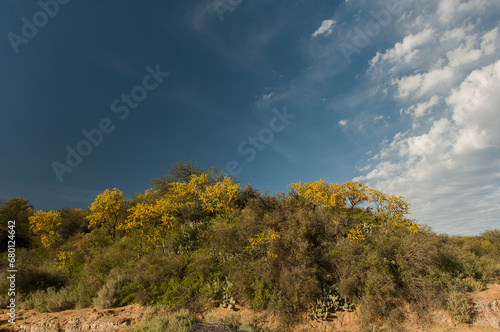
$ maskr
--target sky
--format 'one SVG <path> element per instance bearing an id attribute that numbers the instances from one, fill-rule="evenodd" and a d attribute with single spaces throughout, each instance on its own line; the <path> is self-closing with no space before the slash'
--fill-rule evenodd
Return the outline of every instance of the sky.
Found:
<path id="1" fill-rule="evenodd" d="M 0 155 L 0 200 L 23 196 L 38 210 L 88 206 L 106 188 L 118 188 L 129 196 L 147 189 L 151 180 L 164 174 L 173 162 L 192 160 L 203 166 L 217 166 L 263 193 L 285 192 L 290 182 L 323 180 L 331 182 L 360 181 L 389 194 L 401 195 L 412 204 L 411 217 L 440 233 L 455 235 L 476 235 L 500 225 L 500 2 L 493 0 L 313 0 L 226 0 L 170 1 L 148 0 L 73 1 L 67 0 L 1 0 L 0 5 Z"/>

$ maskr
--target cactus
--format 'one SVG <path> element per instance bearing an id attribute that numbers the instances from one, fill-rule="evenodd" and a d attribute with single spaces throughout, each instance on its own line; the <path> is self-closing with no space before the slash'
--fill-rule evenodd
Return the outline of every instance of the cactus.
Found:
<path id="1" fill-rule="evenodd" d="M 222 281 L 218 276 L 208 288 L 211 288 L 214 295 L 214 304 L 232 310 L 235 308 L 236 301 L 231 294 L 231 289 L 233 285 L 229 280 Z"/>
<path id="2" fill-rule="evenodd" d="M 320 297 L 321 298 L 316 299 L 316 303 L 312 307 L 311 318 L 317 320 L 326 320 L 328 316 L 329 312 L 334 312 L 340 309 L 346 311 L 353 311 L 353 306 L 340 296 L 337 289 L 332 287 L 324 288 Z"/>

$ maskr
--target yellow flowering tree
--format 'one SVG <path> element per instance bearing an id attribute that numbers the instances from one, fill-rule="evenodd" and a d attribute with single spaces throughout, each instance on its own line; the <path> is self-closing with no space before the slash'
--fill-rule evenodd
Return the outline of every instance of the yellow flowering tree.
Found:
<path id="1" fill-rule="evenodd" d="M 202 204 L 204 210 L 210 213 L 227 213 L 232 211 L 232 205 L 235 201 L 238 196 L 240 185 L 233 183 L 229 177 L 224 177 L 223 181 L 220 181 L 206 187 L 204 191 L 201 193 L 200 197 Z"/>
<path id="2" fill-rule="evenodd" d="M 324 207 L 341 210 L 345 208 L 345 197 L 343 194 L 341 186 L 335 183 L 330 184 L 320 179 L 319 181 L 306 183 L 301 182 L 297 183 L 292 183 L 289 185 L 292 189 L 293 192 L 306 199 L 312 203 L 314 207 Z"/>
<path id="3" fill-rule="evenodd" d="M 116 235 L 116 230 L 123 215 L 126 209 L 126 202 L 123 198 L 125 194 L 116 188 L 112 190 L 106 189 L 103 193 L 97 196 L 95 200 L 91 205 L 90 210 L 90 214 L 86 217 L 89 221 L 89 227 L 94 228 L 102 226 L 106 228 L 114 240 Z"/>
<path id="4" fill-rule="evenodd" d="M 30 228 L 35 234 L 39 235 L 43 246 L 47 248 L 52 246 L 60 239 L 60 235 L 58 232 L 60 225 L 61 227 L 62 222 L 61 213 L 54 211 L 38 211 L 28 218 L 29 220 Z"/>
<path id="5" fill-rule="evenodd" d="M 150 243 L 164 243 L 164 239 L 172 230 L 178 222 L 181 212 L 194 209 L 203 215 L 217 213 L 226 213 L 231 211 L 234 202 L 237 198 L 240 186 L 232 182 L 230 178 L 226 177 L 219 181 L 213 182 L 206 173 L 199 174 L 191 174 L 188 182 L 173 182 L 169 184 L 168 190 L 149 190 L 138 198 L 139 202 L 128 210 L 129 214 L 128 218 L 118 228 L 140 236 L 145 236 Z"/>
<path id="6" fill-rule="evenodd" d="M 418 225 L 408 218 L 410 203 L 404 201 L 402 196 L 387 195 L 375 189 L 371 189 L 362 183 L 349 181 L 341 184 L 333 183 L 328 183 L 320 179 L 319 181 L 306 183 L 301 182 L 289 184 L 292 189 L 292 193 L 308 200 L 315 207 L 325 207 L 337 212 L 347 213 L 351 214 L 355 207 L 366 202 L 369 204 L 374 203 L 375 207 L 375 213 L 383 222 L 387 230 L 389 225 L 396 227 L 401 226 L 406 228 L 413 233 L 418 231 Z M 354 232 L 351 236 L 355 236 Z"/>
<path id="7" fill-rule="evenodd" d="M 343 195 L 350 206 L 351 212 L 355 206 L 367 201 L 369 197 L 369 193 L 368 189 L 365 184 L 358 182 L 347 181 L 341 185 Z"/>
<path id="8" fill-rule="evenodd" d="M 173 228 L 176 224 L 176 220 L 175 216 L 181 205 L 165 198 L 161 198 L 151 203 L 144 202 L 136 204 L 128 210 L 129 214 L 128 218 L 121 224 L 117 227 L 121 230 L 124 230 L 140 237 L 146 237 L 147 241 L 154 244 L 160 243 L 164 246 L 164 240 L 166 236 Z"/>
<path id="9" fill-rule="evenodd" d="M 55 260 L 55 267 L 59 270 L 67 270 L 70 276 L 71 276 L 75 266 L 73 259 L 74 252 L 68 251 L 60 251 L 58 254 L 57 258 Z"/>
<path id="10" fill-rule="evenodd" d="M 394 227 L 405 227 L 410 232 L 415 234 L 418 230 L 418 225 L 412 221 L 407 217 L 410 213 L 409 209 L 412 204 L 403 200 L 405 199 L 401 196 L 387 195 L 375 189 L 369 189 L 369 201 L 374 203 L 376 208 L 375 211 L 377 216 L 382 219 L 387 231 L 390 224 Z"/>

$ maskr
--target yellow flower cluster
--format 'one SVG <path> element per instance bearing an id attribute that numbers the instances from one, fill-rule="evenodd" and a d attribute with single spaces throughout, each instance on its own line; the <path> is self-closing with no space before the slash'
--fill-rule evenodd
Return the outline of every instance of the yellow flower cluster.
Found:
<path id="1" fill-rule="evenodd" d="M 55 264 L 57 269 L 61 270 L 68 269 L 71 273 L 71 271 L 73 267 L 72 258 L 74 253 L 69 251 L 60 251 L 56 259 L 56 263 Z"/>
<path id="2" fill-rule="evenodd" d="M 313 205 L 317 206 L 321 206 L 334 209 L 339 209 L 345 207 L 345 197 L 342 193 L 341 188 L 338 184 L 335 183 L 329 184 L 320 179 L 319 181 L 306 183 L 301 182 L 297 183 L 292 183 L 289 185 L 295 193 L 309 200 Z"/>
<path id="3" fill-rule="evenodd" d="M 263 232 L 259 234 L 254 238 L 249 238 L 250 245 L 244 248 L 244 252 L 248 252 L 256 250 L 257 248 L 268 247 L 275 240 L 280 238 L 279 234 L 273 230 L 268 230 L 267 232 Z M 277 258 L 277 255 L 271 252 L 271 250 L 267 249 L 266 252 L 267 256 L 273 258 Z"/>
<path id="4" fill-rule="evenodd" d="M 349 238 L 356 242 L 360 242 L 365 240 L 365 236 L 364 236 L 362 231 L 359 227 L 355 227 L 349 231 L 348 238 Z"/>
<path id="5" fill-rule="evenodd" d="M 47 248 L 50 247 L 60 239 L 60 235 L 56 232 L 62 223 L 62 218 L 60 212 L 50 211 L 38 211 L 33 214 L 35 215 L 29 217 L 30 229 L 35 233 L 40 235 L 41 241 L 43 246 Z"/>
<path id="6" fill-rule="evenodd" d="M 213 185 L 207 186 L 200 196 L 203 208 L 207 211 L 211 213 L 227 213 L 232 210 L 231 203 L 237 198 L 240 186 L 239 184 L 234 184 L 230 178 L 224 177 L 223 182 L 217 182 Z"/>

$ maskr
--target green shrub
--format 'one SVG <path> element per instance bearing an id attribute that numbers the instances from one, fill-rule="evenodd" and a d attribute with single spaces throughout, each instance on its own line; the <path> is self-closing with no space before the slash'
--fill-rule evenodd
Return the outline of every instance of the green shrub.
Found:
<path id="1" fill-rule="evenodd" d="M 272 297 L 273 291 L 269 284 L 262 280 L 259 280 L 254 283 L 253 288 L 253 295 L 250 303 L 252 308 L 258 310 L 262 310 L 267 308 L 268 304 Z"/>
<path id="2" fill-rule="evenodd" d="M 18 267 L 18 272 L 16 276 L 16 287 L 21 293 L 26 294 L 45 289 L 50 288 L 58 289 L 64 286 L 67 282 L 67 278 L 64 272 L 56 270 L 55 268 L 47 267 L 36 267 L 23 264 L 24 265 Z"/>
<path id="3" fill-rule="evenodd" d="M 150 292 L 150 297 L 149 304 L 161 304 L 173 308 L 186 307 L 192 302 L 196 302 L 201 293 L 202 289 L 207 286 L 204 279 L 193 279 L 186 277 L 182 279 L 178 278 L 166 278 L 157 284 L 152 286 Z"/>

